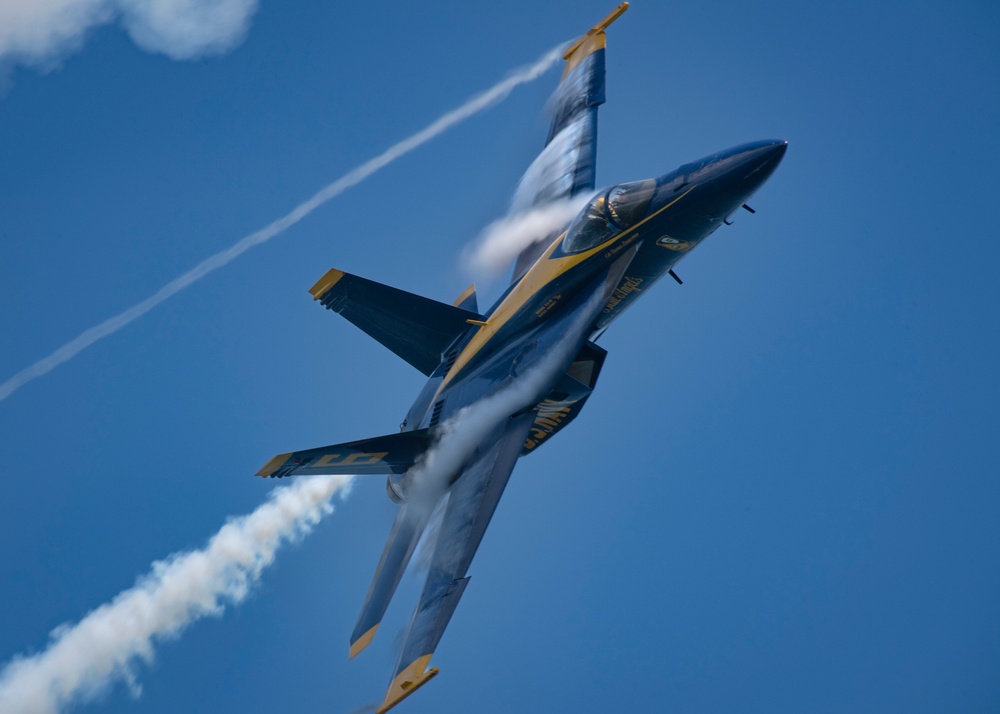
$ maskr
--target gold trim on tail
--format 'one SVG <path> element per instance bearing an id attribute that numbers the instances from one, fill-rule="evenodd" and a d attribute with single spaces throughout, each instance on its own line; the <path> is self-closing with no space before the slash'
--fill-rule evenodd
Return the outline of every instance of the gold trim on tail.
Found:
<path id="1" fill-rule="evenodd" d="M 453 303 L 453 306 L 457 307 L 467 299 L 471 294 L 475 292 L 476 288 L 475 284 L 473 283 L 460 295 L 456 299 Z"/>
<path id="2" fill-rule="evenodd" d="M 344 272 L 336 269 L 329 269 L 309 291 L 313 296 L 314 300 L 318 300 L 344 276 Z"/>
<path id="3" fill-rule="evenodd" d="M 276 471 L 292 454 L 290 453 L 286 453 L 277 455 L 271 459 L 258 471 L 256 475 L 266 478 Z"/>

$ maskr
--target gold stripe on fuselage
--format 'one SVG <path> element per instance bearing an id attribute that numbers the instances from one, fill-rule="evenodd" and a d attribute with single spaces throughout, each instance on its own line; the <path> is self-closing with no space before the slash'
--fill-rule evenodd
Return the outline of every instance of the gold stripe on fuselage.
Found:
<path id="1" fill-rule="evenodd" d="M 675 204 L 697 186 L 693 184 L 688 190 L 628 230 L 622 231 L 607 241 L 589 250 L 579 253 L 555 258 L 551 256 L 566 237 L 566 232 L 562 233 L 528 271 L 492 314 L 487 316 L 487 324 L 481 326 L 459 355 L 454 364 L 444 378 L 431 403 L 437 400 L 438 396 L 460 370 L 472 360 L 501 328 L 530 301 L 535 294 L 547 285 L 587 259 L 603 251 L 608 251 L 617 241 L 626 240 L 644 224 Z"/>

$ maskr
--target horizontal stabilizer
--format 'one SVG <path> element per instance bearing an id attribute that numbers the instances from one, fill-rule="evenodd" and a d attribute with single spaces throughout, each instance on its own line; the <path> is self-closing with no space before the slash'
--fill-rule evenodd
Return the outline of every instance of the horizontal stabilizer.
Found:
<path id="1" fill-rule="evenodd" d="M 433 437 L 428 428 L 312 449 L 277 455 L 261 468 L 257 476 L 279 478 L 295 475 L 371 474 L 405 473 L 432 443 Z"/>
<path id="2" fill-rule="evenodd" d="M 441 362 L 441 354 L 461 332 L 469 328 L 468 320 L 482 320 L 481 315 L 473 312 L 394 288 L 334 269 L 329 271 L 310 289 L 310 293 L 326 307 L 341 315 L 426 375 L 431 375 Z"/>

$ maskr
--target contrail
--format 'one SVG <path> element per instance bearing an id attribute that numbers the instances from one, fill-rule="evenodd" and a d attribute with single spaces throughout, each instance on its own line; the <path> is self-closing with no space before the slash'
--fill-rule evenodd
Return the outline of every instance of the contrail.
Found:
<path id="1" fill-rule="evenodd" d="M 329 184 L 281 218 L 246 236 L 230 247 L 206 259 L 189 271 L 168 283 L 152 295 L 124 311 L 85 331 L 47 356 L 19 372 L 0 385 L 0 402 L 21 387 L 71 359 L 88 347 L 121 329 L 206 275 L 228 264 L 247 250 L 280 234 L 347 189 L 361 182 L 374 173 L 461 122 L 506 98 L 515 87 L 536 79 L 561 58 L 562 45 L 549 51 L 533 64 L 521 68 L 486 91 L 474 96 L 461 106 L 445 114 L 418 132 L 403 140 Z"/>
<path id="2" fill-rule="evenodd" d="M 177 636 L 192 622 L 209 615 L 221 615 L 227 604 L 239 604 L 258 580 L 264 568 L 271 564 L 280 545 L 308 534 L 324 515 L 332 511 L 331 497 L 339 491 L 346 493 L 352 481 L 352 476 L 318 476 L 299 479 L 292 485 L 274 489 L 269 500 L 250 514 L 227 522 L 204 549 L 175 555 L 153 564 L 151 571 L 132 588 L 117 595 L 110 603 L 100 606 L 74 625 L 64 625 L 53 631 L 49 648 L 35 656 L 16 658 L 0 672 L 0 710 L 5 714 L 54 714 L 69 705 L 94 698 L 118 679 L 134 685 L 134 667 L 141 661 L 151 661 L 156 641 Z"/>

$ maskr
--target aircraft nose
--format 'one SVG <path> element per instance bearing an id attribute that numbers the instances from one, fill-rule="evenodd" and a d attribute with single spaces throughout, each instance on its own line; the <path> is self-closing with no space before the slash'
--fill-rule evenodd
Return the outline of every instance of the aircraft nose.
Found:
<path id="1" fill-rule="evenodd" d="M 670 185 L 674 193 L 687 186 L 694 187 L 694 192 L 685 202 L 685 210 L 702 214 L 710 221 L 721 221 L 744 203 L 771 175 L 781 161 L 787 149 L 787 142 L 783 140 L 767 140 L 745 144 L 711 156 L 681 168 Z"/>
<path id="2" fill-rule="evenodd" d="M 770 143 L 748 152 L 746 163 L 754 166 L 748 177 L 758 174 L 762 174 L 761 183 L 769 177 L 781 162 L 787 150 L 788 142 L 784 140 L 776 140 Z"/>
<path id="3" fill-rule="evenodd" d="M 787 149 L 787 140 L 769 140 L 737 147 L 706 166 L 706 179 L 723 191 L 733 197 L 747 197 L 754 192 L 770 177 L 781 161 Z"/>

